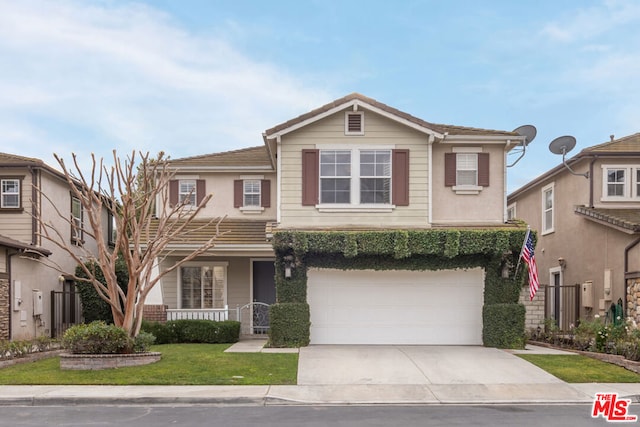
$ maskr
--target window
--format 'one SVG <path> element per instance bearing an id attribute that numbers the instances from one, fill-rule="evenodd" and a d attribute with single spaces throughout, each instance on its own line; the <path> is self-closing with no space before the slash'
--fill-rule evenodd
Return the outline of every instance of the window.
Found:
<path id="1" fill-rule="evenodd" d="M 196 191 L 196 180 L 179 180 L 179 201 L 187 205 L 196 205 L 197 196 Z"/>
<path id="2" fill-rule="evenodd" d="M 117 235 L 116 217 L 110 212 L 108 214 L 108 231 L 107 229 L 108 243 L 109 245 L 114 246 L 116 241 Z"/>
<path id="3" fill-rule="evenodd" d="M 242 178 L 234 181 L 234 207 L 240 209 L 243 213 L 252 214 L 258 214 L 264 211 L 264 208 L 270 207 L 271 196 L 270 185 L 270 180 L 266 179 L 261 175 L 249 175 L 240 177 Z"/>
<path id="4" fill-rule="evenodd" d="M 608 201 L 614 201 L 637 200 L 640 196 L 640 166 L 633 165 L 633 166 L 622 165 L 608 166 L 603 167 L 603 200 Z"/>
<path id="5" fill-rule="evenodd" d="M 76 197 L 72 196 L 71 201 L 71 238 L 72 242 L 78 244 L 82 243 L 83 235 L 83 213 L 81 201 Z"/>
<path id="6" fill-rule="evenodd" d="M 547 186 L 542 189 L 542 234 L 550 233 L 554 231 L 554 185 L 552 184 Z"/>
<path id="7" fill-rule="evenodd" d="M 347 150 L 322 150 L 320 156 L 320 203 L 351 203 L 351 151 Z"/>
<path id="8" fill-rule="evenodd" d="M 15 207 L 16 209 L 21 207 L 20 198 L 20 179 L 14 178 L 9 179 L 2 179 L 0 184 L 1 188 L 1 193 L 0 208 L 10 209 Z"/>
<path id="9" fill-rule="evenodd" d="M 226 303 L 226 264 L 214 264 L 212 265 L 185 265 L 180 267 L 179 282 L 180 280 L 180 304 L 182 309 L 201 309 L 224 308 Z"/>
<path id="10" fill-rule="evenodd" d="M 364 116 L 363 112 L 346 112 L 345 115 L 345 135 L 364 135 Z"/>
<path id="11" fill-rule="evenodd" d="M 388 150 L 362 150 L 360 153 L 360 203 L 373 203 L 390 204 L 391 182 L 391 152 Z"/>
<path id="12" fill-rule="evenodd" d="M 516 219 L 516 205 L 515 203 L 510 205 L 507 208 L 507 220 L 510 221 Z"/>
<path id="13" fill-rule="evenodd" d="M 261 205 L 260 199 L 261 199 L 261 180 L 244 180 L 243 185 L 243 206 L 248 207 L 260 207 Z"/>
<path id="14" fill-rule="evenodd" d="M 454 147 L 452 152 L 445 154 L 445 162 L 444 167 L 445 179 L 445 186 L 449 186 L 458 194 L 478 194 L 485 187 L 489 186 L 490 171 L 489 154 L 482 152 L 482 147 Z"/>
<path id="15" fill-rule="evenodd" d="M 477 181 L 478 157 L 477 153 L 459 153 L 456 157 L 456 186 L 477 186 L 478 180 Z"/>
<path id="16" fill-rule="evenodd" d="M 374 212 L 380 212 L 400 206 L 410 206 L 409 187 L 410 151 L 406 149 L 380 149 L 363 148 L 318 150 L 320 149 L 302 149 L 302 184 L 301 193 L 303 206 L 314 206 L 322 211 L 353 209 L 360 211 L 370 209 Z"/>

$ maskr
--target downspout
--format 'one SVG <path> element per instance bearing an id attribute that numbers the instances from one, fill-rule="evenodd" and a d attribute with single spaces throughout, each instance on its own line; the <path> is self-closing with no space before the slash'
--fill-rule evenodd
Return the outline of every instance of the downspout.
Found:
<path id="1" fill-rule="evenodd" d="M 593 175 L 594 164 L 599 156 L 595 155 L 594 155 L 589 165 L 589 207 L 592 208 L 594 207 L 594 187 L 593 189 L 594 182 Z"/>

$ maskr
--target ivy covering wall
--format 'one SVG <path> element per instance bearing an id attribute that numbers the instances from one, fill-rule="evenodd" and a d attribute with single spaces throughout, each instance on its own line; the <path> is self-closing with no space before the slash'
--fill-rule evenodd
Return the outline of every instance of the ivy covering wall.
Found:
<path id="1" fill-rule="evenodd" d="M 483 341 L 485 346 L 505 348 L 520 348 L 524 346 L 524 307 L 518 303 L 519 292 L 523 283 L 524 268 L 520 268 L 515 276 L 515 269 L 526 231 L 522 226 L 487 229 L 454 229 L 351 231 L 311 231 L 285 230 L 275 232 L 273 242 L 276 258 L 276 286 L 277 302 L 270 311 L 278 322 L 272 322 L 270 335 L 271 345 L 278 347 L 300 346 L 309 345 L 309 307 L 307 301 L 307 268 L 313 267 L 349 270 L 367 269 L 378 270 L 435 270 L 482 267 L 485 271 L 483 322 Z M 284 277 L 285 264 L 293 263 L 290 279 Z M 502 277 L 503 269 L 509 273 L 507 278 Z"/>

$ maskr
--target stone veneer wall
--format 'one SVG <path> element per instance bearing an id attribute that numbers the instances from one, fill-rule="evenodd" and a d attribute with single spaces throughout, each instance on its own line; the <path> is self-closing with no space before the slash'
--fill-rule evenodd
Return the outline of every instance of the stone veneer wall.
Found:
<path id="1" fill-rule="evenodd" d="M 540 286 L 532 302 L 529 297 L 529 286 L 524 286 L 520 292 L 519 303 L 523 304 L 526 310 L 525 319 L 525 331 L 536 330 L 539 326 L 544 330 L 545 316 L 545 295 L 546 287 Z"/>
<path id="2" fill-rule="evenodd" d="M 145 320 L 157 322 L 167 322 L 167 311 L 168 305 L 144 305 L 143 310 L 143 319 Z"/>
<path id="3" fill-rule="evenodd" d="M 629 278 L 626 283 L 627 287 L 627 317 L 631 319 L 636 322 L 636 324 L 640 325 L 640 276 L 635 278 Z"/>
<path id="4" fill-rule="evenodd" d="M 0 340 L 10 340 L 9 334 L 10 310 L 11 310 L 9 298 L 9 284 L 8 280 L 4 279 L 0 279 Z"/>

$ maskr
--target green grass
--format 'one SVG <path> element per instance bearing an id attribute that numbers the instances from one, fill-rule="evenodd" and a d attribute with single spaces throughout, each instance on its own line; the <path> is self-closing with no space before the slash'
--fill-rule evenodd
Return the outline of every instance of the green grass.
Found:
<path id="1" fill-rule="evenodd" d="M 585 356 L 579 355 L 540 355 L 532 354 L 528 355 L 520 354 L 518 356 L 537 366 L 564 381 L 570 383 L 636 383 L 640 382 L 640 375 L 630 371 L 622 367 Z"/>
<path id="2" fill-rule="evenodd" d="M 296 384 L 297 374 L 298 353 L 223 353 L 229 344 L 172 344 L 153 346 L 152 351 L 162 352 L 162 360 L 151 365 L 95 371 L 61 371 L 59 365 L 59 356 L 38 361 L 20 364 L 0 369 L 0 384 L 5 385 L 249 385 Z"/>

